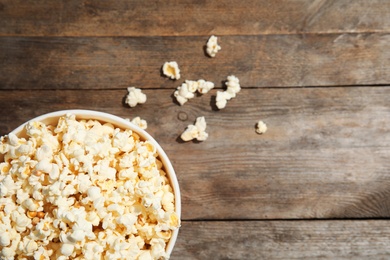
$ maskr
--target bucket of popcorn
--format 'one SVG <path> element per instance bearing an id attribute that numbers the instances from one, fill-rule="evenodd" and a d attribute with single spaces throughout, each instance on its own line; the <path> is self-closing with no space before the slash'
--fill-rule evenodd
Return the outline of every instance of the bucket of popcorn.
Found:
<path id="1" fill-rule="evenodd" d="M 0 259 L 168 259 L 176 241 L 179 229 L 181 208 L 179 185 L 173 168 L 167 156 L 159 144 L 145 131 L 122 118 L 101 112 L 85 110 L 65 110 L 42 115 L 27 122 L 0 139 Z"/>

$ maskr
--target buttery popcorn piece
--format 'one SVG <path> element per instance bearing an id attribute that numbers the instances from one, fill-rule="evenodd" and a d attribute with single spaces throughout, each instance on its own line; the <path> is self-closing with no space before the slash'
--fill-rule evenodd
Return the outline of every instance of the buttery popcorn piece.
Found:
<path id="1" fill-rule="evenodd" d="M 105 254 L 105 259 L 140 259 L 149 257 L 151 259 L 168 259 L 165 249 L 173 231 L 180 226 L 180 222 L 174 210 L 174 194 L 157 154 L 156 149 L 150 142 L 141 140 L 138 135 L 130 130 L 119 129 L 110 124 L 102 124 L 95 120 L 76 120 L 75 116 L 70 114 L 60 118 L 56 126 L 48 126 L 39 122 L 29 122 L 26 126 L 27 138 L 18 138 L 14 133 L 0 138 L 0 153 L 4 155 L 4 161 L 0 163 L 0 259 L 86 259 L 101 259 Z M 204 132 L 206 122 L 198 122 L 197 127 Z"/>
<path id="2" fill-rule="evenodd" d="M 180 70 L 176 61 L 172 61 L 170 62 L 165 62 L 162 69 L 164 75 L 172 79 L 176 80 L 180 79 Z"/>
<path id="3" fill-rule="evenodd" d="M 195 139 L 197 139 L 199 141 L 205 141 L 208 137 L 208 133 L 205 132 L 206 128 L 206 122 L 204 117 L 198 117 L 196 120 L 195 125 L 188 125 L 186 129 L 181 135 L 181 139 L 184 141 L 189 141 Z"/>
<path id="4" fill-rule="evenodd" d="M 133 87 L 128 87 L 127 90 L 128 90 L 128 94 L 125 101 L 130 107 L 134 107 L 138 104 L 142 104 L 146 102 L 147 98 L 147 97 L 144 93 L 143 94 L 141 89 Z"/>
<path id="5" fill-rule="evenodd" d="M 211 57 L 215 57 L 215 56 L 220 49 L 221 51 L 221 46 L 219 46 L 217 40 L 219 39 L 216 36 L 212 35 L 208 40 L 206 46 L 206 50 L 207 54 Z"/>
<path id="6" fill-rule="evenodd" d="M 267 131 L 267 127 L 265 123 L 264 122 L 260 120 L 260 121 L 257 122 L 256 127 L 256 132 L 259 134 L 263 134 Z"/>

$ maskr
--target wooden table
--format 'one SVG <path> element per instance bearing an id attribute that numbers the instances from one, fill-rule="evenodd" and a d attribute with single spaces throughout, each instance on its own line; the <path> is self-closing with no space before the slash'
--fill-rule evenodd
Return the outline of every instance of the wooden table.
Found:
<path id="1" fill-rule="evenodd" d="M 172 161 L 182 191 L 182 227 L 171 259 L 390 259 L 390 251 L 390 87 L 390 0 L 294 0 L 199 1 L 195 0 L 173 1 L 52 1 L 0 0 L 0 135 L 4 135 L 23 122 L 38 115 L 56 110 L 77 108 L 98 110 L 127 118 L 138 116 L 147 120 L 148 130 L 161 144 Z M 182 107 L 174 102 L 173 91 L 186 79 L 196 80 L 202 78 L 214 82 L 217 87 L 209 93 L 192 99 Z M 216 92 L 224 88 L 224 81 L 229 74 L 240 78 L 242 90 L 223 110 L 217 110 L 214 105 Z M 209 138 L 203 142 L 181 142 L 179 137 L 182 131 L 199 116 L 205 116 Z M 140 87 L 149 98 L 145 104 L 130 109 L 124 102 L 128 86 Z M 173 81 L 161 75 L 161 65 L 170 60 L 178 61 L 183 78 Z M 222 49 L 214 59 L 205 55 L 204 46 L 209 36 L 217 35 Z M 262 119 L 269 127 L 264 135 L 255 134 L 255 123 Z"/>

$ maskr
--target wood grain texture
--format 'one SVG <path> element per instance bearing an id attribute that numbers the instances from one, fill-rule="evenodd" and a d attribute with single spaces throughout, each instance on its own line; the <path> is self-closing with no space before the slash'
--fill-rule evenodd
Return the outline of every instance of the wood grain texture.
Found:
<path id="1" fill-rule="evenodd" d="M 172 254 L 171 260 L 182 259 L 273 259 L 387 259 L 390 254 L 389 246 L 390 240 L 390 230 L 388 221 L 369 221 L 241 221 L 183 222 L 176 245 Z"/>
<path id="2" fill-rule="evenodd" d="M 174 1 L 139 1 L 135 0 L 105 1 L 49 1 L 1 0 L 0 5 L 0 36 L 156 36 L 186 36 L 215 34 L 220 35 L 247 35 L 270 34 L 371 32 L 389 32 L 390 22 L 387 17 L 390 12 L 390 3 L 386 0 L 357 0 L 353 1 L 343 0 L 335 1 L 313 0 L 305 0 L 291 1 L 285 0 L 269 1 L 265 0 L 229 1 L 202 1 L 196 0 Z"/>
<path id="3" fill-rule="evenodd" d="M 215 59 L 208 58 L 202 50 L 208 37 L 136 37 L 70 38 L 8 37 L 0 38 L 0 89 L 117 89 L 132 85 L 142 88 L 176 88 L 185 79 L 195 80 L 202 78 L 215 82 L 217 87 L 222 88 L 221 82 L 229 75 L 233 74 L 240 78 L 242 87 L 259 87 L 270 86 L 275 87 L 373 85 L 390 83 L 390 34 L 328 34 L 303 36 L 297 35 L 236 36 L 221 37 L 220 42 L 222 49 Z M 181 70 L 181 79 L 175 82 L 161 75 L 161 68 L 164 62 L 172 60 L 177 61 Z"/>
<path id="4" fill-rule="evenodd" d="M 172 161 L 180 183 L 182 198 L 182 226 L 171 259 L 365 259 L 389 259 L 390 230 L 389 226 L 390 210 L 390 0 L 240 0 L 218 1 L 192 0 L 121 0 L 113 1 L 39 0 L 0 0 L 0 137 L 27 120 L 47 112 L 65 109 L 91 109 L 110 113 L 126 118 L 141 117 L 148 121 L 148 131 L 162 146 Z M 196 80 L 202 78 L 215 82 L 216 88 L 206 95 L 196 97 L 183 106 L 176 104 L 172 95 L 174 90 L 186 79 Z M 219 112 L 214 105 L 217 88 L 221 89 L 227 76 L 234 74 L 240 79 L 242 91 Z M 188 124 L 192 124 L 198 116 L 205 116 L 209 138 L 204 142 L 182 142 L 179 137 Z M 124 103 L 128 85 L 142 88 L 149 98 L 146 104 L 131 108 Z M 172 59 L 179 63 L 182 77 L 178 82 L 161 76 L 161 66 Z M 205 54 L 204 45 L 211 34 L 217 35 L 222 49 L 213 60 Z M 269 129 L 263 136 L 254 133 L 257 120 L 265 121 Z"/>
<path id="5" fill-rule="evenodd" d="M 148 102 L 132 109 L 122 104 L 127 90 L 85 90 L 81 96 L 78 90 L 0 91 L 0 123 L 1 135 L 6 133 L 28 119 L 53 110 L 75 108 L 94 109 L 125 117 L 140 116 L 148 121 L 148 130 L 161 144 L 171 159 L 176 170 L 182 191 L 183 219 L 277 219 L 390 217 L 390 203 L 388 199 L 390 192 L 390 134 L 390 87 L 343 87 L 338 88 L 243 89 L 236 98 L 231 100 L 223 111 L 215 111 L 212 104 L 216 92 L 192 99 L 182 107 L 173 102 L 171 90 L 155 89 L 146 91 Z M 182 143 L 178 137 L 188 124 L 193 123 L 198 116 L 205 116 L 208 126 L 209 139 L 201 143 L 194 142 Z M 258 120 L 264 120 L 270 129 L 262 136 L 255 134 L 255 125 Z"/>

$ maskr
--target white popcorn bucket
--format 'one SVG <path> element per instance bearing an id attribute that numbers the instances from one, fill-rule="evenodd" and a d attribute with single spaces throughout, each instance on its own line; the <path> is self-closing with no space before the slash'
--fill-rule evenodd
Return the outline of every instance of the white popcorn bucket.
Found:
<path id="1" fill-rule="evenodd" d="M 120 117 L 107 113 L 89 110 L 73 109 L 75 110 L 62 110 L 49 113 L 39 116 L 28 121 L 18 127 L 11 132 L 20 138 L 21 137 L 27 137 L 25 126 L 29 122 L 34 121 L 38 121 L 48 125 L 56 125 L 59 118 L 69 113 L 75 115 L 77 120 L 88 119 L 100 121 L 102 123 L 110 123 L 115 126 L 122 129 L 129 129 L 137 133 L 143 140 L 148 141 L 155 146 L 160 159 L 164 165 L 164 169 L 167 174 L 169 180 L 174 192 L 175 198 L 175 211 L 179 219 L 181 218 L 181 199 L 179 186 L 176 175 L 172 165 L 168 157 L 162 148 L 154 138 L 144 130 L 132 123 Z M 172 231 L 171 237 L 166 247 L 166 253 L 170 255 L 176 242 L 179 230 L 178 228 Z M 3 155 L 0 155 L 0 161 L 3 161 Z"/>

